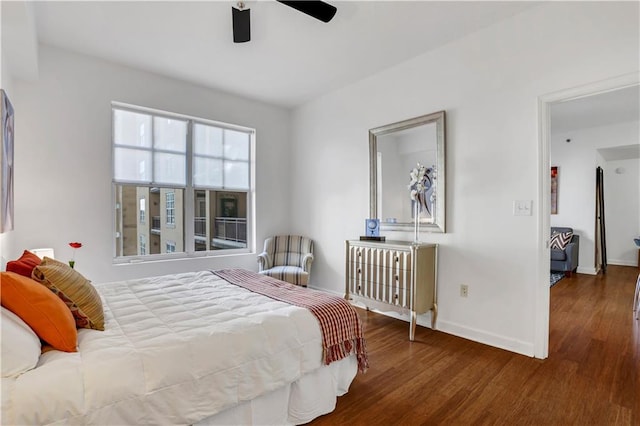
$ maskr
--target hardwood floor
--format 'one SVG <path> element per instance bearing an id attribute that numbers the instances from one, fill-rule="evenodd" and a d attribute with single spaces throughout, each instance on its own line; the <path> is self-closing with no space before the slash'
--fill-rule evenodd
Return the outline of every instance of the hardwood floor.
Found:
<path id="1" fill-rule="evenodd" d="M 633 319 L 631 307 L 638 268 L 610 266 L 606 275 L 591 276 L 579 274 L 563 279 L 551 289 L 551 303 L 549 357 L 544 361 L 512 353 L 422 327 L 417 327 L 415 343 L 407 340 L 407 323 L 367 311 L 359 311 L 364 322 L 371 367 L 366 374 L 358 374 L 347 394 L 339 398 L 336 411 L 312 421 L 311 425 L 406 425 L 429 424 L 463 425 L 472 424 L 531 425 L 640 425 L 640 322 Z"/>

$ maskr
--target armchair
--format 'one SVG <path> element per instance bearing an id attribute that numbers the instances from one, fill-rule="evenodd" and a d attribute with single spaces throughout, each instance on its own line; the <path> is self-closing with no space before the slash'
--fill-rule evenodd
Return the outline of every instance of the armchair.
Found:
<path id="1" fill-rule="evenodd" d="M 306 287 L 309 281 L 310 269 L 314 258 L 313 251 L 313 239 L 301 236 L 285 235 L 283 236 L 275 236 L 267 238 L 264 243 L 264 251 L 258 256 L 258 260 L 259 273 L 273 277 L 300 286 Z"/>
<path id="2" fill-rule="evenodd" d="M 551 271 L 555 271 L 564 272 L 566 276 L 570 277 L 577 268 L 578 266 L 579 242 L 579 236 L 574 233 L 572 228 L 562 227 L 551 227 L 551 235 L 555 232 L 559 233 L 566 232 L 572 232 L 573 234 L 571 240 L 562 251 L 562 249 L 551 248 L 550 253 L 551 258 L 550 267 Z"/>

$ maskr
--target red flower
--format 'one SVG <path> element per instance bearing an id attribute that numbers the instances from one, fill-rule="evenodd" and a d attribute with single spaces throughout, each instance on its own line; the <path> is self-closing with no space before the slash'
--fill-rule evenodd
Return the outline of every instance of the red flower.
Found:
<path id="1" fill-rule="evenodd" d="M 80 248 L 82 247 L 82 243 L 78 242 L 73 242 L 69 243 L 70 246 L 75 249 Z"/>

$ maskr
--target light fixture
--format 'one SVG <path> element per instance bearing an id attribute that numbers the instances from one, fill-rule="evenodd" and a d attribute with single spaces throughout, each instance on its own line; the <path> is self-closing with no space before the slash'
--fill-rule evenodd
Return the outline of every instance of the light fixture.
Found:
<path id="1" fill-rule="evenodd" d="M 237 7 L 232 7 L 233 39 L 234 43 L 242 43 L 250 41 L 251 37 L 250 30 L 250 9 L 245 7 L 244 1 L 238 1 Z"/>
<path id="2" fill-rule="evenodd" d="M 337 12 L 337 8 L 323 1 L 291 1 L 277 0 L 278 2 L 294 9 L 306 15 L 326 23 L 330 22 Z M 246 7 L 245 3 L 241 0 L 237 2 L 237 6 L 232 6 L 232 16 L 233 38 L 234 43 L 243 43 L 251 40 L 250 27 L 250 9 Z"/>

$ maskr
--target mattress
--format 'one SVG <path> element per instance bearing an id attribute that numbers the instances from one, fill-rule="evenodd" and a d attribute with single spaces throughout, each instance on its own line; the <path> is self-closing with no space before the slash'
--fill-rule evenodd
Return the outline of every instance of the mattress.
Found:
<path id="1" fill-rule="evenodd" d="M 317 320 L 308 310 L 277 301 L 231 284 L 208 271 L 202 271 L 95 285 L 102 298 L 105 314 L 105 332 L 83 329 L 78 332 L 79 350 L 76 354 L 51 351 L 42 354 L 37 367 L 15 378 L 2 379 L 2 424 L 193 424 L 208 419 L 222 418 L 235 409 L 285 392 L 289 401 L 306 401 L 307 406 L 287 406 L 288 413 L 303 413 L 290 417 L 290 423 L 309 422 L 308 398 L 303 392 L 314 393 L 306 378 L 327 375 L 325 379 L 336 395 L 344 392 L 355 375 L 357 365 L 352 356 L 329 366 L 322 365 L 321 333 Z"/>

